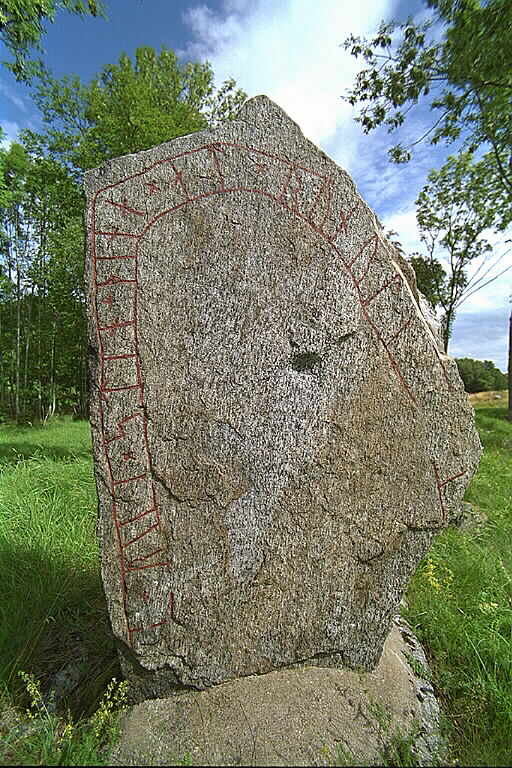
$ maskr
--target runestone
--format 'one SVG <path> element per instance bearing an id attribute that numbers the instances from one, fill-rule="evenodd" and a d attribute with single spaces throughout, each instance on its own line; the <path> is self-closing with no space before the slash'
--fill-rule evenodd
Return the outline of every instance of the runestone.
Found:
<path id="1" fill-rule="evenodd" d="M 87 220 L 86 270 L 93 448 L 99 504 L 98 530 L 104 591 L 122 665 L 140 699 L 163 696 L 183 688 L 202 689 L 236 678 L 304 664 L 374 669 L 407 583 L 435 536 L 458 513 L 463 494 L 477 466 L 481 450 L 473 416 L 454 362 L 443 353 L 409 266 L 386 239 L 378 219 L 362 199 L 349 175 L 302 135 L 298 126 L 274 103 L 262 95 L 247 102 L 235 121 L 109 162 L 86 174 Z"/>

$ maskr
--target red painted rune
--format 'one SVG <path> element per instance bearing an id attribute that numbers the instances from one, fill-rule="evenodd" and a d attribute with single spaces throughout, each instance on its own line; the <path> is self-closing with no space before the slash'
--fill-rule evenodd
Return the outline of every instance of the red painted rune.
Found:
<path id="1" fill-rule="evenodd" d="M 108 326 L 103 330 L 108 330 L 111 337 L 112 336 L 113 336 L 117 330 L 118 329 L 122 327 L 124 327 L 131 323 L 123 323 L 121 322 L 119 317 L 116 317 L 113 324 L 109 326 Z"/>
<path id="2" fill-rule="evenodd" d="M 152 196 L 156 191 L 160 191 L 160 189 L 153 180 L 145 183 L 145 186 L 149 188 L 149 192 Z"/>
<path id="3" fill-rule="evenodd" d="M 144 216 L 144 212 L 129 206 L 126 198 L 123 198 L 122 202 L 120 203 L 110 200 L 104 201 L 120 209 L 125 216 L 128 212 L 139 216 Z"/>

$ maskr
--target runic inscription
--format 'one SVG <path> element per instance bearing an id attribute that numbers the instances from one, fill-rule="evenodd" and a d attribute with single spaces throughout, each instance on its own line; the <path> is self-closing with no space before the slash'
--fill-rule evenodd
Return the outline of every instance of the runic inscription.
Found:
<path id="1" fill-rule="evenodd" d="M 275 104 L 261 97 L 246 104 L 244 118 L 206 134 L 196 134 L 113 164 L 107 175 L 93 171 L 87 176 L 89 338 L 96 355 L 91 359 L 93 436 L 100 502 L 103 574 L 114 630 L 126 649 L 120 656 L 129 673 L 135 659 L 148 673 L 140 691 L 155 695 L 179 685 L 208 686 L 238 675 L 259 673 L 316 657 L 324 663 L 373 666 L 377 662 L 389 621 L 407 578 L 436 531 L 446 524 L 476 466 L 479 446 L 455 366 L 441 353 L 417 303 L 413 277 L 387 242 L 349 178 L 307 141 Z M 459 419 L 450 436 L 443 431 L 447 418 Z M 408 501 L 410 483 L 417 484 L 415 504 Z M 271 124 L 277 119 L 281 133 L 271 140 Z"/>

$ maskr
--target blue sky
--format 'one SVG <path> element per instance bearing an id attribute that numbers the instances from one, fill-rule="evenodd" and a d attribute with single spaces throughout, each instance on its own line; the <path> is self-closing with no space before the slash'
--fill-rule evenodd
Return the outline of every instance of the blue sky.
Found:
<path id="1" fill-rule="evenodd" d="M 365 36 L 375 31 L 380 21 L 425 15 L 425 4 L 417 0 L 220 0 L 106 0 L 108 20 L 75 17 L 61 11 L 43 39 L 45 60 L 57 77 L 76 72 L 86 82 L 108 64 L 117 62 L 122 51 L 132 56 L 138 46 L 149 45 L 158 49 L 163 45 L 176 50 L 184 60 L 210 60 L 219 83 L 232 76 L 250 97 L 264 92 L 286 110 L 308 136 L 352 175 L 361 193 L 387 228 L 396 231 L 407 253 L 422 250 L 415 222 L 415 201 L 431 167 L 440 167 L 448 151 L 421 144 L 409 165 L 397 167 L 388 162 L 387 149 L 398 139 L 382 130 L 365 135 L 353 120 L 354 110 L 339 97 L 352 85 L 358 64 L 340 45 L 351 32 Z M 512 270 L 466 300 L 457 313 L 450 349 L 451 356 L 493 360 L 502 370 L 506 370 Z M 0 71 L 0 122 L 11 141 L 23 127 L 41 129 L 40 116 L 27 87 L 17 84 L 6 69 Z M 403 131 L 402 140 L 418 138 L 432 119 L 427 109 L 417 109 Z M 491 237 L 497 254 L 505 253 L 499 269 L 512 264 L 512 254 L 503 236 Z"/>

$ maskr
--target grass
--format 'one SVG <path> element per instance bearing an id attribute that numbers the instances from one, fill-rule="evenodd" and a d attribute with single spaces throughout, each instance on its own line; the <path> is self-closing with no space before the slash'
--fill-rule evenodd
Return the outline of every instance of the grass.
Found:
<path id="1" fill-rule="evenodd" d="M 86 422 L 59 421 L 42 428 L 0 426 L 0 582 L 2 586 L 0 601 L 0 694 L 2 701 L 0 732 L 3 742 L 9 734 L 7 754 L 0 754 L 1 764 L 20 764 L 14 756 L 22 744 L 44 747 L 45 753 L 31 755 L 36 764 L 67 764 L 78 732 L 70 723 L 81 723 L 78 730 L 84 731 L 83 722 L 97 712 L 111 678 L 120 674 L 101 588 L 96 537 L 96 497 L 92 468 L 89 426 Z M 27 722 L 25 710 L 33 705 L 35 689 L 27 690 L 27 680 L 20 679 L 19 670 L 33 676 L 39 687 L 41 698 L 55 722 L 39 717 L 39 731 L 33 717 Z M 75 735 L 63 745 L 56 736 L 67 727 L 66 733 Z M 55 740 L 47 743 L 35 736 L 55 732 Z M 63 762 L 48 762 L 48 749 L 56 749 L 54 758 Z M 57 687 L 59 695 L 50 703 L 50 690 Z M 12 740 L 12 733 L 20 733 L 15 744 Z M 88 743 L 82 732 L 81 742 Z"/>
<path id="2" fill-rule="evenodd" d="M 112 746 L 120 735 L 120 713 L 126 706 L 127 682 L 118 683 L 114 678 L 110 683 L 97 709 L 91 717 L 76 720 L 68 713 L 64 716 L 55 714 L 50 702 L 43 695 L 39 684 L 32 675 L 22 674 L 30 700 L 30 707 L 23 714 L 4 704 L 0 726 L 2 737 L 1 757 L 3 765 L 65 765 L 69 766 L 108 765 Z"/>
<path id="3" fill-rule="evenodd" d="M 91 449 L 91 440 L 88 422 L 63 419 L 56 420 L 45 426 L 26 426 L 0 425 L 0 467 L 15 464 L 24 459 L 42 458 L 57 461 L 65 459 L 75 460 L 84 459 L 90 468 L 90 476 L 92 480 Z"/>
<path id="4" fill-rule="evenodd" d="M 491 766 L 512 764 L 512 467 L 510 459 L 512 444 L 512 423 L 506 420 L 506 408 L 501 405 L 476 408 L 476 420 L 484 450 L 480 466 L 466 494 L 466 500 L 486 512 L 487 522 L 463 530 L 447 529 L 438 538 L 415 574 L 408 592 L 409 608 L 407 617 L 426 650 L 432 665 L 433 683 L 451 725 L 450 742 L 452 755 L 463 765 Z"/>
<path id="5" fill-rule="evenodd" d="M 117 733 L 117 712 L 124 695 L 109 682 L 120 675 L 101 589 L 95 532 L 96 504 L 88 423 L 57 421 L 44 427 L 22 428 L 0 425 L 0 577 L 3 587 L 0 599 L 0 764 L 108 765 L 108 752 Z M 512 484 L 512 428 L 501 400 L 476 409 L 476 418 L 484 449 L 480 467 L 465 498 L 485 512 L 487 523 L 461 529 L 448 528 L 438 538 L 416 572 L 409 589 L 407 617 L 425 647 L 431 664 L 433 683 L 448 718 L 451 760 L 461 765 L 512 765 Z M 67 670 L 76 677 L 74 686 L 52 703 L 50 692 L 58 676 Z M 408 743 L 403 743 L 397 753 L 386 757 L 388 765 L 413 765 Z"/>

